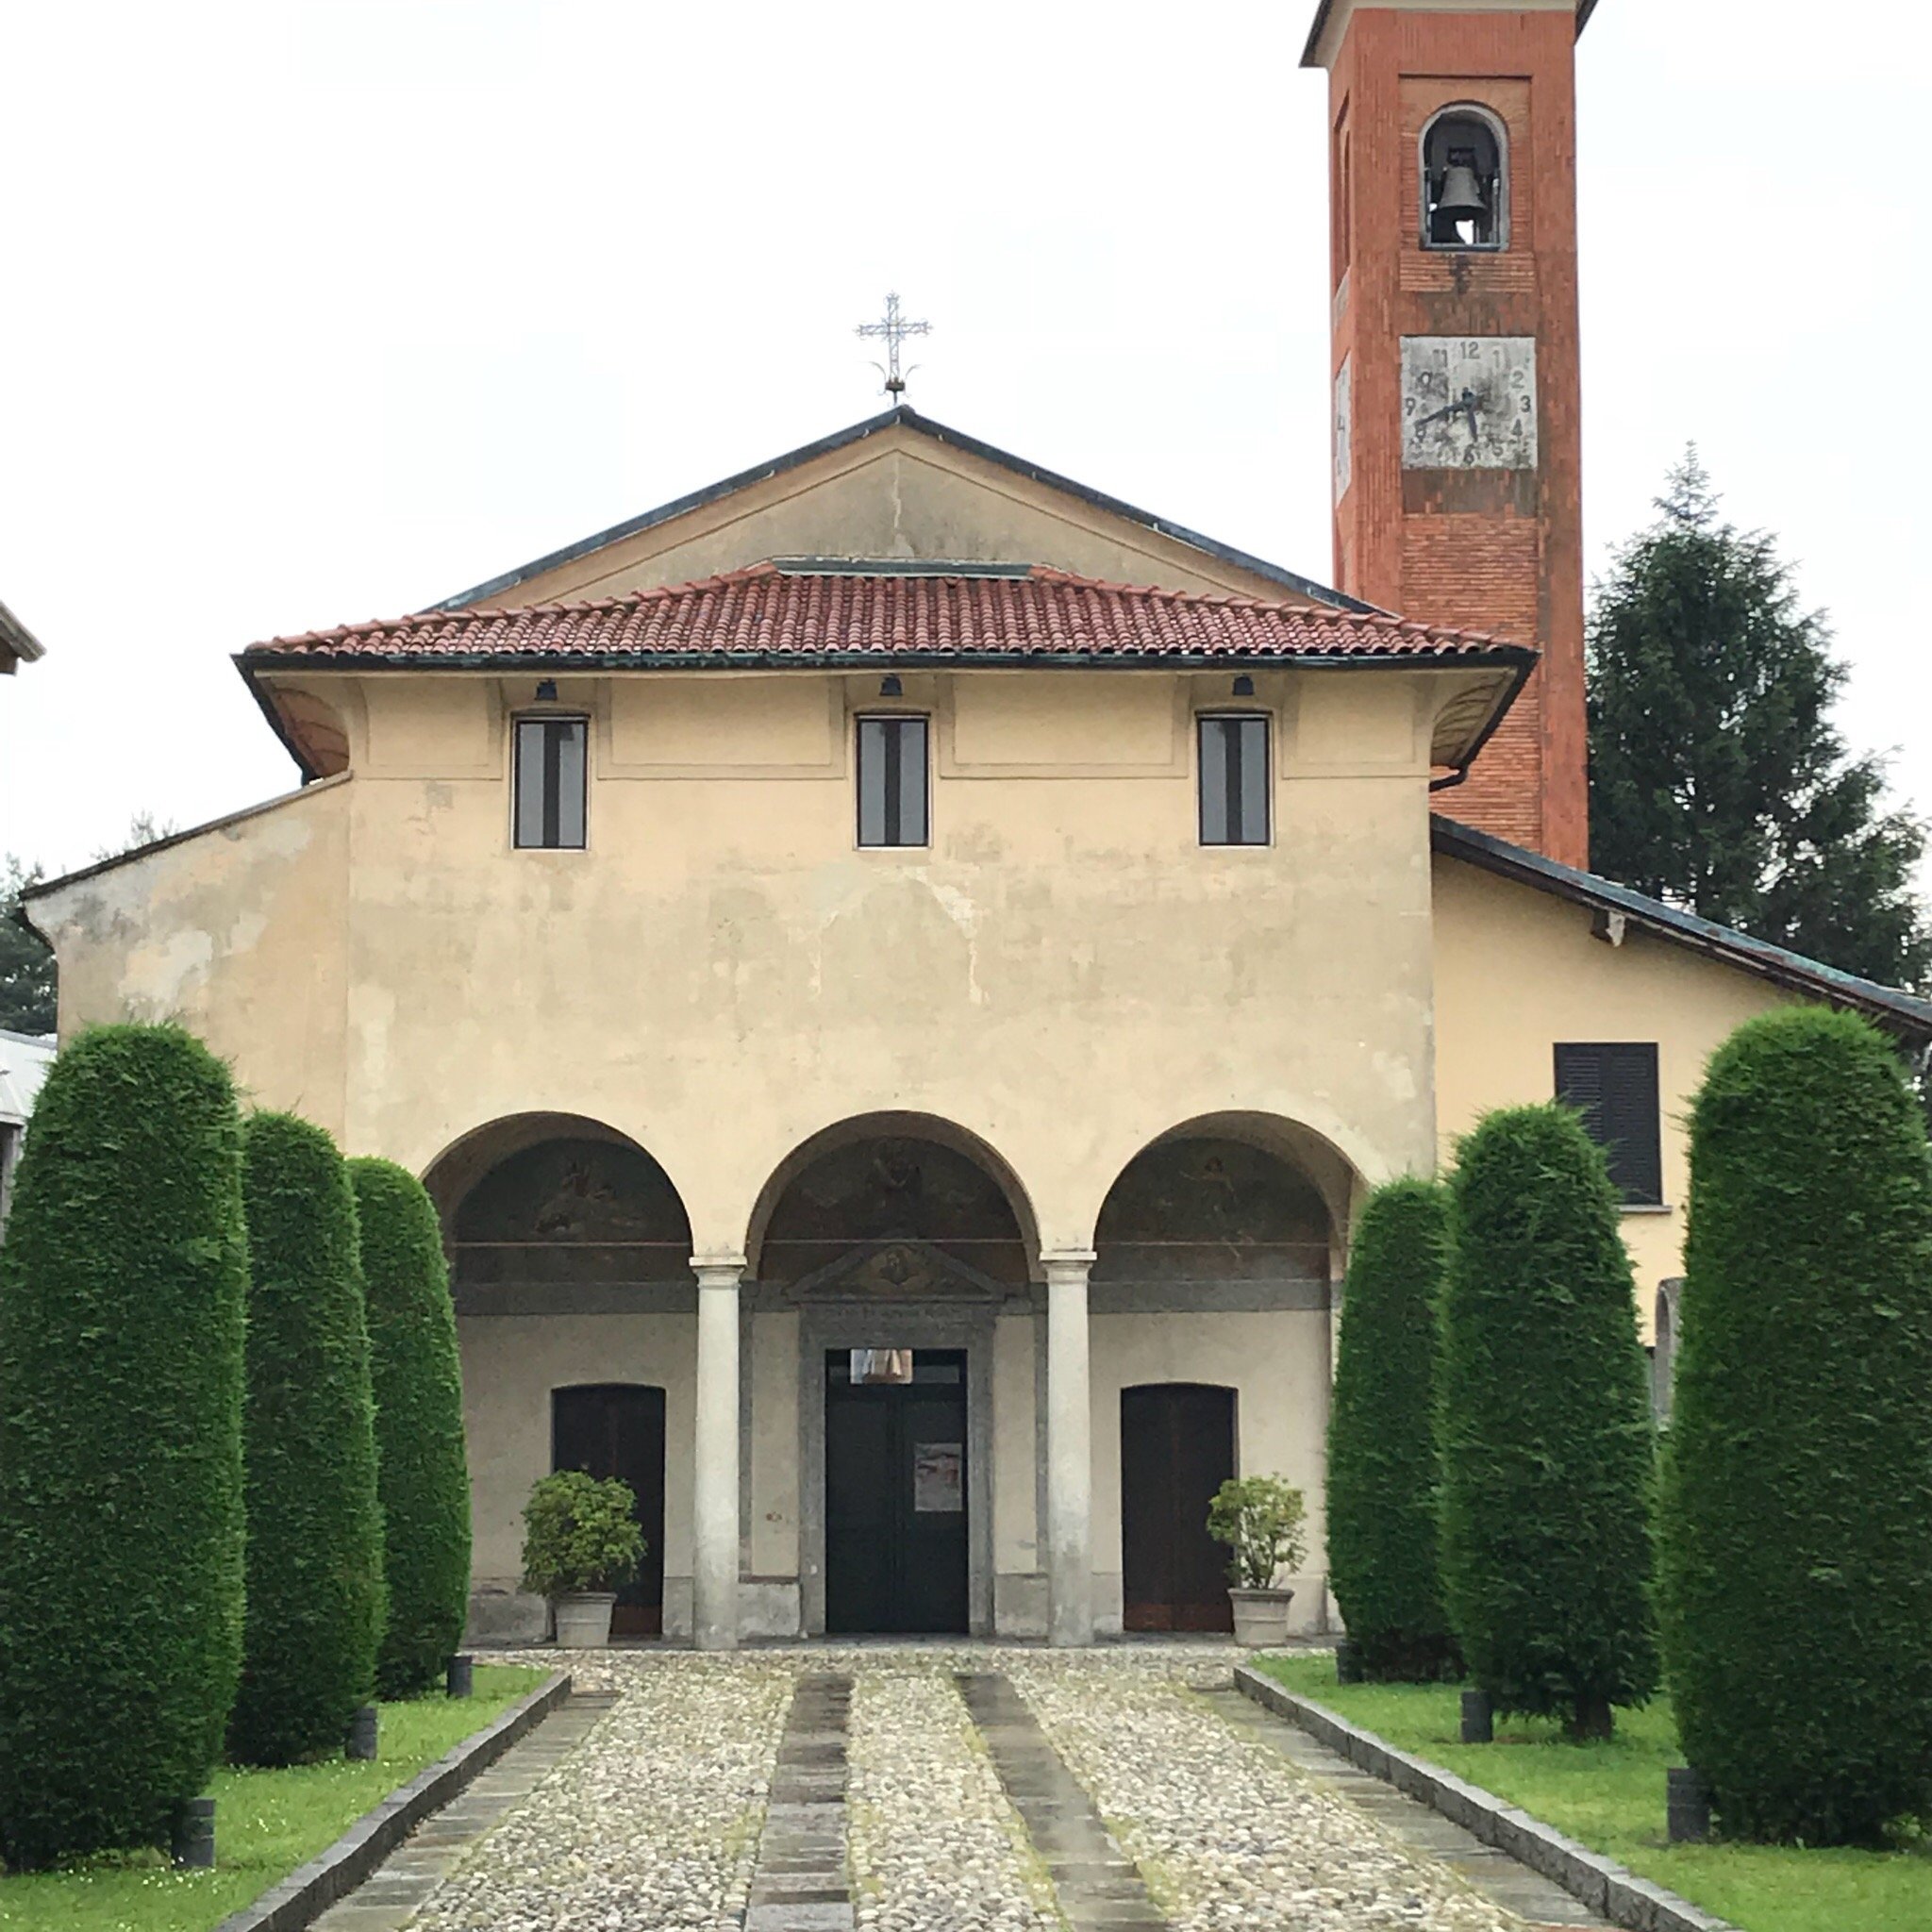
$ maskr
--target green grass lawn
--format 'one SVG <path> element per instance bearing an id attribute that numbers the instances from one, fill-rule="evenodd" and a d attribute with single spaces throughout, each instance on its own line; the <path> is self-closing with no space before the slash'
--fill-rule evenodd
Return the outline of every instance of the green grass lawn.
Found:
<path id="1" fill-rule="evenodd" d="M 1932 1926 L 1932 1857 L 1917 1852 L 1882 1853 L 1724 1844 L 1670 1845 L 1664 1836 L 1665 1770 L 1682 1760 L 1667 1702 L 1617 1714 L 1617 1737 L 1607 1742 L 1577 1745 L 1563 1740 L 1556 1724 L 1531 1720 L 1499 1721 L 1494 1744 L 1461 1745 L 1457 1687 L 1338 1685 L 1332 1657 L 1262 1658 L 1257 1666 L 1296 1693 L 1320 1702 L 1397 1747 L 1440 1765 L 1749 1932 L 1927 1932 Z"/>
<path id="2" fill-rule="evenodd" d="M 451 1700 L 441 1695 L 380 1707 L 379 1757 L 372 1762 L 333 1761 L 281 1770 L 221 1770 L 208 1788 L 216 1798 L 216 1870 L 177 1874 L 159 1852 L 103 1858 L 68 1872 L 0 1876 L 0 1927 L 8 1932 L 203 1932 L 262 1893 L 329 1845 L 366 1811 L 542 1682 L 545 1671 L 477 1664 L 472 1699 Z"/>

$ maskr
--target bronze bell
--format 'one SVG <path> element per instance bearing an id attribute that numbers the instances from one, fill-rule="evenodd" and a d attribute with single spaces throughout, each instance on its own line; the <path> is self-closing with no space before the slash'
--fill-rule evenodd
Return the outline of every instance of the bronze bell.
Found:
<path id="1" fill-rule="evenodd" d="M 1464 162 L 1452 162 L 1445 170 L 1435 213 L 1442 223 L 1479 222 L 1487 217 L 1489 208 L 1480 180 L 1474 167 Z"/>

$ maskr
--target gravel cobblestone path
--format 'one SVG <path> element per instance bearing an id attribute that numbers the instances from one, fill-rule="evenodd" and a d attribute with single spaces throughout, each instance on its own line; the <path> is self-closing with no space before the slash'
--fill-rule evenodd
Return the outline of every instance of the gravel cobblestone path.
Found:
<path id="1" fill-rule="evenodd" d="M 731 1932 L 850 1926 L 860 1932 L 1097 1932 L 1116 1924 L 1215 1932 L 1518 1932 L 1524 1923 L 1470 1887 L 1448 1864 L 1416 1850 L 1198 1693 L 1228 1689 L 1234 1654 L 1224 1647 L 1132 1646 L 1073 1654 L 987 1645 L 766 1649 L 724 1658 L 664 1651 L 541 1654 L 573 1672 L 580 1690 L 617 1692 L 611 1711 L 438 1886 L 410 1923 L 414 1932 Z"/>
<path id="2" fill-rule="evenodd" d="M 568 1652 L 558 1659 L 586 1690 L 615 1689 L 620 1699 L 582 1744 L 441 1883 L 411 1923 L 423 1932 L 711 1932 L 741 1922 L 780 1734 L 794 1685 L 792 1669 L 755 1658 L 721 1662 L 691 1657 L 598 1659 L 593 1668 Z"/>
<path id="3" fill-rule="evenodd" d="M 852 1767 L 850 1825 L 854 1890 L 860 1932 L 1063 1932 L 1045 1869 L 1004 1792 L 980 1736 L 948 1674 L 918 1667 L 864 1673 L 859 1681 L 849 1749 Z"/>
<path id="4" fill-rule="evenodd" d="M 1088 1791 L 1176 1932 L 1251 1932 L 1279 1925 L 1299 1932 L 1505 1932 L 1522 1923 L 1470 1889 L 1445 1869 L 1413 1857 L 1353 1807 L 1302 1778 L 1287 1761 L 1242 1735 L 1185 1685 L 1148 1673 L 1105 1674 L 1105 1664 L 1021 1657 L 1008 1673 L 1063 1761 Z"/>

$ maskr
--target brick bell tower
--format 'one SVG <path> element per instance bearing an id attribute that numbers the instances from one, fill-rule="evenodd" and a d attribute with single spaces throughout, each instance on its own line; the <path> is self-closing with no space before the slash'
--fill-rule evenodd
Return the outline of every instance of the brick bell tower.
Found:
<path id="1" fill-rule="evenodd" d="M 1440 794 L 1441 809 L 1477 827 L 1578 867 L 1588 864 L 1575 197 L 1574 43 L 1596 0 L 1322 0 L 1303 61 L 1329 73 L 1336 580 L 1343 591 L 1408 618 L 1495 634 L 1542 649 L 1540 668 L 1461 785 Z"/>

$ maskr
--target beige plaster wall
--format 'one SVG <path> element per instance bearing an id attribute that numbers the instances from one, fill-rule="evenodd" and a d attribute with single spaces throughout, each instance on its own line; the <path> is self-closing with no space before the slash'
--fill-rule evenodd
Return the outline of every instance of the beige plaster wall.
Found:
<path id="1" fill-rule="evenodd" d="M 1437 1041 L 1436 1075 L 1442 1159 L 1453 1158 L 1453 1141 L 1491 1107 L 1549 1100 L 1554 1092 L 1554 1046 L 1557 1041 L 1653 1041 L 1657 1043 L 1665 1211 L 1627 1210 L 1622 1224 L 1636 1273 L 1641 1318 L 1649 1336 L 1657 1282 L 1680 1272 L 1689 1151 L 1683 1123 L 1709 1055 L 1740 1023 L 1790 997 L 1767 982 L 1636 930 L 1618 947 L 1592 937 L 1590 911 L 1449 858 L 1434 861 Z"/>
<path id="2" fill-rule="evenodd" d="M 992 1388 L 994 1424 L 992 1457 L 994 1524 L 993 1551 L 995 1576 L 1032 1576 L 1043 1573 L 1045 1565 L 1040 1546 L 1036 1485 L 1040 1457 L 1039 1375 L 1044 1315 L 1006 1313 L 995 1323 Z"/>
<path id="3" fill-rule="evenodd" d="M 1288 1580 L 1293 1591 L 1292 1627 L 1303 1632 L 1323 1629 L 1326 1598 L 1324 1518 L 1325 1437 L 1330 1390 L 1329 1317 L 1325 1310 L 1266 1313 L 1097 1315 L 1091 1324 L 1093 1483 L 1093 1553 L 1096 1625 L 1117 1631 L 1122 1624 L 1121 1391 L 1145 1383 L 1195 1382 L 1236 1390 L 1237 1474 L 1279 1474 L 1305 1491 L 1309 1508 L 1308 1553 L 1304 1569 Z"/>
<path id="4" fill-rule="evenodd" d="M 473 1587 L 479 1596 L 516 1596 L 521 1576 L 522 1509 L 533 1484 L 551 1469 L 551 1393 L 554 1389 L 580 1384 L 627 1382 L 662 1387 L 665 1392 L 665 1612 L 667 1626 L 689 1628 L 696 1329 L 694 1315 L 554 1315 L 540 1317 L 463 1317 L 458 1320 L 473 1501 Z"/>
<path id="5" fill-rule="evenodd" d="M 301 1112 L 341 1137 L 345 1132 L 344 1050 L 348 997 L 344 939 L 351 803 L 346 780 L 318 785 L 46 894 L 34 902 L 33 918 L 55 944 L 59 963 L 60 1033 L 65 1040 L 81 1024 L 125 1020 L 181 1020 L 232 1065 L 246 1102 Z"/>
<path id="6" fill-rule="evenodd" d="M 796 1578 L 800 1560 L 800 1513 L 799 1318 L 795 1313 L 761 1312 L 751 1321 L 750 1416 L 751 1504 L 745 1527 L 750 1574 L 764 1578 Z"/>
<path id="7" fill-rule="evenodd" d="M 768 558 L 791 556 L 1033 562 L 1117 582 L 1304 602 L 1284 585 L 907 427 L 894 426 L 535 575 L 481 602 L 522 605 L 618 594 L 638 588 L 693 580 Z"/>
<path id="8" fill-rule="evenodd" d="M 936 758 L 931 850 L 856 850 L 850 714 L 880 708 L 876 679 L 802 672 L 790 677 L 633 675 L 561 682 L 559 701 L 593 717 L 589 851 L 510 851 L 508 720 L 535 686 L 493 678 L 368 676 L 340 705 L 354 732 L 347 904 L 289 909 L 295 947 L 346 945 L 345 1143 L 425 1169 L 461 1134 L 502 1115 L 541 1109 L 588 1115 L 632 1136 L 663 1163 L 685 1201 L 699 1251 L 740 1253 L 758 1190 L 793 1146 L 832 1122 L 877 1109 L 928 1110 L 983 1138 L 1018 1172 L 1048 1248 L 1086 1246 L 1105 1191 L 1134 1151 L 1181 1121 L 1234 1109 L 1303 1123 L 1372 1178 L 1426 1161 L 1432 1145 L 1425 775 L 1437 686 L 1419 674 L 1257 674 L 1256 703 L 1276 721 L 1276 838 L 1266 849 L 1204 849 L 1196 842 L 1193 711 L 1228 703 L 1227 677 L 1151 673 L 908 675 L 902 705 L 933 716 Z M 240 1065 L 277 1050 L 268 1015 L 241 1025 L 227 1018 Z M 194 987 L 190 1017 L 227 1005 L 218 972 Z"/>

